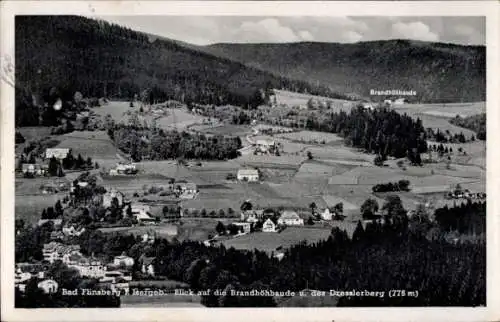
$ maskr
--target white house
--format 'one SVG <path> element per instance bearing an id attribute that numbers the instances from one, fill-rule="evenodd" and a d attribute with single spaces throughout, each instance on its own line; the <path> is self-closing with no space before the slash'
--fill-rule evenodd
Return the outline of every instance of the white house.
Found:
<path id="1" fill-rule="evenodd" d="M 142 235 L 142 242 L 147 243 L 153 244 L 155 242 L 156 236 L 154 232 L 149 232 L 151 233 L 146 233 Z"/>
<path id="2" fill-rule="evenodd" d="M 237 173 L 237 178 L 240 182 L 241 181 L 255 182 L 259 180 L 259 174 L 257 169 L 239 169 Z"/>
<path id="3" fill-rule="evenodd" d="M 276 144 L 274 140 L 270 140 L 260 139 L 256 141 L 256 146 L 262 150 L 264 151 L 268 151 L 276 146 Z"/>
<path id="4" fill-rule="evenodd" d="M 399 98 L 395 100 L 394 99 L 393 105 L 403 105 L 408 101 L 404 98 Z"/>
<path id="5" fill-rule="evenodd" d="M 263 223 L 262 230 L 264 232 L 276 232 L 276 224 L 269 218 Z"/>
<path id="6" fill-rule="evenodd" d="M 283 225 L 291 226 L 295 226 L 304 225 L 304 221 L 301 217 L 300 219 L 299 215 L 294 211 L 285 210 L 282 214 L 278 220 L 278 224 Z"/>
<path id="7" fill-rule="evenodd" d="M 71 149 L 67 148 L 47 148 L 46 150 L 45 157 L 46 159 L 50 159 L 53 157 L 60 160 L 66 158 L 69 153 L 70 155 Z"/>
<path id="8" fill-rule="evenodd" d="M 135 174 L 137 171 L 137 169 L 135 164 L 133 163 L 117 163 L 115 168 L 110 170 L 109 174 L 112 175 Z"/>
<path id="9" fill-rule="evenodd" d="M 383 105 L 390 106 L 392 105 L 392 101 L 389 99 L 385 99 L 383 103 L 385 104 Z"/>
<path id="10" fill-rule="evenodd" d="M 37 284 L 38 288 L 42 290 L 46 294 L 52 294 L 57 292 L 58 288 L 58 284 L 55 280 L 49 279 L 47 279 L 42 281 Z"/>
<path id="11" fill-rule="evenodd" d="M 273 257 L 274 258 L 278 259 L 280 261 L 284 258 L 285 254 L 282 252 L 278 252 L 274 254 Z"/>
<path id="12" fill-rule="evenodd" d="M 155 272 L 153 263 L 155 259 L 155 257 L 143 257 L 142 260 L 141 272 L 144 274 L 147 274 L 153 276 L 155 275 Z"/>
<path id="13" fill-rule="evenodd" d="M 259 219 L 261 219 L 263 215 L 263 210 L 247 210 L 243 212 L 242 211 L 240 218 L 241 221 L 245 221 L 249 223 L 255 223 L 259 221 Z"/>
<path id="14" fill-rule="evenodd" d="M 127 280 L 117 278 L 110 286 L 111 291 L 115 294 L 125 295 L 130 293 L 130 286 Z"/>
<path id="15" fill-rule="evenodd" d="M 322 212 L 320 216 L 321 216 L 322 219 L 328 221 L 332 220 L 332 218 L 334 214 L 335 213 L 331 212 L 329 208 L 325 208 L 323 212 Z"/>
<path id="16" fill-rule="evenodd" d="M 116 283 L 118 279 L 119 280 L 131 281 L 132 280 L 132 276 L 130 272 L 124 272 L 117 270 L 114 270 L 110 271 L 106 271 L 103 276 L 99 279 L 99 282 L 107 282 Z"/>
<path id="17" fill-rule="evenodd" d="M 102 197 L 102 207 L 107 208 L 111 207 L 112 201 L 115 197 L 118 201 L 118 206 L 122 206 L 124 201 L 124 196 L 121 192 L 114 189 L 112 189 L 104 194 Z"/>
<path id="18" fill-rule="evenodd" d="M 197 186 L 195 183 L 187 182 L 179 182 L 174 185 L 174 190 L 179 193 L 179 198 L 184 199 L 194 199 L 199 191 L 198 192 Z"/>
<path id="19" fill-rule="evenodd" d="M 131 257 L 124 255 L 114 256 L 113 264 L 116 266 L 120 266 L 131 267 L 134 265 L 134 259 Z"/>
<path id="20" fill-rule="evenodd" d="M 57 229 L 59 229 L 61 227 L 62 223 L 62 219 L 40 219 L 37 224 L 39 226 L 41 226 L 49 222 L 52 222 L 54 224 L 54 228 Z"/>
<path id="21" fill-rule="evenodd" d="M 52 263 L 57 260 L 61 260 L 66 263 L 71 260 L 70 256 L 74 254 L 79 254 L 80 246 L 78 245 L 64 245 L 60 243 L 56 242 L 51 242 L 45 245 L 44 243 L 42 251 L 44 259 Z"/>
<path id="22" fill-rule="evenodd" d="M 365 102 L 366 103 L 362 103 L 362 107 L 365 109 L 370 110 L 374 110 L 374 108 L 373 104 Z"/>
<path id="23" fill-rule="evenodd" d="M 92 259 L 82 258 L 80 261 L 74 264 L 68 265 L 68 267 L 74 268 L 78 270 L 81 276 L 93 278 L 102 278 L 105 274 L 107 270 L 106 266 L 101 262 L 97 260 Z"/>
<path id="24" fill-rule="evenodd" d="M 234 222 L 232 224 L 238 227 L 244 228 L 243 229 L 243 233 L 249 233 L 251 229 L 251 223 L 247 222 Z"/>
<path id="25" fill-rule="evenodd" d="M 23 282 L 33 277 L 37 277 L 37 278 L 41 279 L 45 278 L 45 274 L 48 269 L 47 265 L 28 263 L 17 263 L 15 266 L 15 279 L 16 283 L 19 282 Z"/>
<path id="26" fill-rule="evenodd" d="M 71 226 L 67 226 L 62 228 L 62 233 L 67 236 L 79 236 L 85 232 L 85 227 L 82 227 L 78 229 L 73 225 Z"/>
<path id="27" fill-rule="evenodd" d="M 35 164 L 23 163 L 21 166 L 22 173 L 25 174 L 30 174 L 38 176 L 44 176 L 48 169 L 48 166 L 39 164 Z"/>
<path id="28" fill-rule="evenodd" d="M 152 217 L 150 213 L 150 206 L 141 204 L 133 204 L 129 207 L 131 208 L 132 215 L 136 218 L 139 223 L 152 223 L 156 222 L 155 218 Z M 128 209 L 128 207 L 123 208 L 124 216 L 125 216 Z"/>

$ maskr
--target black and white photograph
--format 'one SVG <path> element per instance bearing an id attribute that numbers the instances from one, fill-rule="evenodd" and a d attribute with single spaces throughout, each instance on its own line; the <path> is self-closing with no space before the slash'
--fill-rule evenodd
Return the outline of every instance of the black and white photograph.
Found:
<path id="1" fill-rule="evenodd" d="M 334 308 L 454 307 L 481 308 L 487 307 L 487 181 L 492 179 L 486 160 L 487 112 L 487 16 L 411 15 L 244 15 L 179 15 L 115 14 L 110 11 L 99 14 L 16 14 L 13 18 L 14 53 L 2 56 L 2 83 L 12 88 L 12 166 L 14 182 L 9 184 L 14 192 L 11 218 L 14 251 L 12 300 L 15 309 L 66 308 Z"/>

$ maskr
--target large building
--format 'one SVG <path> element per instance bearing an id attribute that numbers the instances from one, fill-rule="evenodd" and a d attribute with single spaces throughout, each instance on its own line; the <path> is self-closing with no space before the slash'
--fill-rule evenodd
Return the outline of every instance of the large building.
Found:
<path id="1" fill-rule="evenodd" d="M 46 159 L 50 159 L 53 157 L 60 160 L 64 159 L 71 151 L 71 149 L 67 148 L 49 148 L 47 149 L 46 150 L 45 157 Z"/>
<path id="2" fill-rule="evenodd" d="M 239 169 L 237 173 L 237 179 L 240 181 L 257 182 L 259 179 L 259 174 L 257 169 Z"/>
<path id="3" fill-rule="evenodd" d="M 299 216 L 295 211 L 285 210 L 282 214 L 278 220 L 278 224 L 282 225 L 293 226 L 299 226 L 304 225 L 304 220 L 301 218 Z"/>
<path id="4" fill-rule="evenodd" d="M 22 173 L 26 175 L 30 174 L 34 176 L 42 176 L 46 174 L 48 170 L 48 165 L 36 164 L 23 163 L 21 167 L 22 167 Z"/>

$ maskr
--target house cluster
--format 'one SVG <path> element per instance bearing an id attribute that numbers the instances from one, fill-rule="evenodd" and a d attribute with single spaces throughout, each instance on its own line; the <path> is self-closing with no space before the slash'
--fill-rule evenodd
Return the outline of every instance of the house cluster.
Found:
<path id="1" fill-rule="evenodd" d="M 477 193 L 472 192 L 467 189 L 456 189 L 452 190 L 447 193 L 447 198 L 450 199 L 460 199 L 479 200 L 485 200 L 486 198 L 486 193 L 481 192 Z"/>
<path id="2" fill-rule="evenodd" d="M 339 219 L 343 219 L 344 217 L 341 213 L 334 208 L 332 207 L 326 207 L 323 211 L 319 212 L 319 218 L 325 221 L 330 221 Z"/>
<path id="3" fill-rule="evenodd" d="M 192 199 L 196 198 L 196 197 L 199 192 L 199 191 L 196 184 L 194 183 L 181 180 L 182 181 L 175 182 L 173 186 L 173 189 L 175 193 L 176 191 L 176 196 L 181 199 Z"/>
<path id="4" fill-rule="evenodd" d="M 384 106 L 389 106 L 387 107 L 394 106 L 400 106 L 405 104 L 409 102 L 408 101 L 406 98 L 398 98 L 393 100 L 389 99 L 385 99 L 383 103 Z"/>
<path id="5" fill-rule="evenodd" d="M 111 262 L 107 263 L 95 258 L 84 256 L 80 251 L 80 245 L 64 244 L 60 242 L 52 241 L 43 245 L 43 261 L 36 263 L 16 263 L 15 285 L 21 292 L 25 291 L 27 282 L 33 278 L 39 280 L 38 287 L 46 293 L 55 293 L 58 289 L 58 284 L 49 273 L 49 266 L 55 262 L 59 261 L 74 269 L 79 273 L 80 277 L 86 278 L 97 279 L 100 286 L 108 286 L 111 290 L 117 294 L 129 293 L 129 283 L 132 279 L 132 269 L 134 265 L 134 259 L 124 254 L 119 256 L 115 256 Z"/>
<path id="6" fill-rule="evenodd" d="M 67 148 L 47 148 L 44 155 L 44 160 L 40 163 L 21 163 L 21 171 L 24 176 L 31 176 L 35 177 L 46 176 L 48 173 L 49 166 L 48 165 L 48 161 L 53 157 L 60 161 L 64 159 L 67 155 L 71 153 L 71 149 Z"/>
<path id="7" fill-rule="evenodd" d="M 155 217 L 151 215 L 151 209 L 149 205 L 131 203 L 129 206 L 132 214 L 139 224 L 148 225 L 156 224 L 156 219 Z M 128 207 L 124 207 L 126 208 L 123 208 L 124 216 L 126 216 L 127 215 Z"/>
<path id="8" fill-rule="evenodd" d="M 274 140 L 270 140 L 260 139 L 255 142 L 255 147 L 254 154 L 258 155 L 275 154 L 276 154 L 277 150 L 278 150 L 278 146 Z"/>
<path id="9" fill-rule="evenodd" d="M 246 210 L 241 213 L 240 222 L 232 224 L 244 226 L 244 232 L 251 230 L 252 225 L 256 226 L 259 222 L 262 223 L 262 228 L 261 228 L 263 232 L 277 232 L 280 227 L 291 226 L 304 226 L 304 221 L 295 211 L 291 210 L 283 210 L 279 216 L 277 216 L 273 213 L 266 213 L 262 210 Z"/>
<path id="10" fill-rule="evenodd" d="M 137 173 L 138 171 L 136 167 L 135 163 L 126 163 L 118 162 L 115 167 L 115 168 L 109 170 L 109 175 L 113 176 L 122 175 L 132 175 Z"/>
<path id="11" fill-rule="evenodd" d="M 241 181 L 250 182 L 255 182 L 259 181 L 259 171 L 256 169 L 249 168 L 245 168 L 243 169 L 239 169 L 237 173 L 237 180 Z"/>

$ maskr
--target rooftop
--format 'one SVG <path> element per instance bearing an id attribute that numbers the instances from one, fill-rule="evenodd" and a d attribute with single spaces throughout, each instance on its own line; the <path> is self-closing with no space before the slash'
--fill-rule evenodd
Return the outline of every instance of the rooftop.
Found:
<path id="1" fill-rule="evenodd" d="M 238 170 L 238 175 L 258 175 L 258 170 L 254 169 L 242 169 Z"/>
<path id="2" fill-rule="evenodd" d="M 294 211 L 289 210 L 285 210 L 280 217 L 280 219 L 300 219 L 300 216 Z"/>

